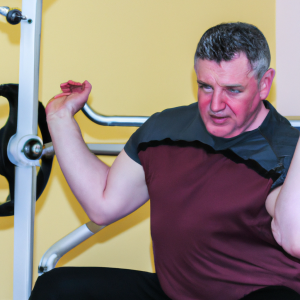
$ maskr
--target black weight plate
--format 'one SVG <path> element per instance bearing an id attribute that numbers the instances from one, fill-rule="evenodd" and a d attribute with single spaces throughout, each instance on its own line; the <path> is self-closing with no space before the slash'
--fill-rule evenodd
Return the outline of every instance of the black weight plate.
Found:
<path id="1" fill-rule="evenodd" d="M 18 84 L 4 84 L 0 86 L 0 96 L 4 97 L 8 100 L 10 109 L 9 116 L 6 123 L 3 128 L 0 129 L 0 175 L 4 176 L 8 181 L 10 194 L 9 195 L 4 203 L 0 204 L 0 216 L 10 216 L 14 214 L 14 188 L 15 184 L 14 173 L 15 166 L 9 161 L 7 154 L 7 147 L 10 137 L 16 133 L 17 125 L 18 99 Z M 40 169 L 37 175 L 37 181 L 36 200 L 40 197 L 48 181 L 51 170 L 53 158 L 49 158 L 43 157 Z M 43 144 L 51 142 L 50 134 L 47 127 L 45 110 L 41 102 L 39 102 L 38 111 L 38 123 L 42 136 Z"/>

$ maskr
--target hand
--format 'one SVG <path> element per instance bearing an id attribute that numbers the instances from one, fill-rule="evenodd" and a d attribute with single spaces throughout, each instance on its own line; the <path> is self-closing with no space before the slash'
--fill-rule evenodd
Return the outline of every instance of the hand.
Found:
<path id="1" fill-rule="evenodd" d="M 69 81 L 60 85 L 63 93 L 57 95 L 52 98 L 48 103 L 46 107 L 46 111 L 47 119 L 51 117 L 57 116 L 59 117 L 63 116 L 68 115 L 74 116 L 84 105 L 87 101 L 92 88 L 91 84 L 87 80 L 82 83 L 83 84 L 70 80 Z"/>

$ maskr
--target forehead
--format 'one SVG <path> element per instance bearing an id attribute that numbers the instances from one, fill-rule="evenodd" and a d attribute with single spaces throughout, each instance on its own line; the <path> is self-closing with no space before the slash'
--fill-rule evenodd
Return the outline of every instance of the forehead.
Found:
<path id="1" fill-rule="evenodd" d="M 233 59 L 229 61 L 222 61 L 218 63 L 214 61 L 198 59 L 195 64 L 195 70 L 197 74 L 197 79 L 206 83 L 211 84 L 215 82 L 221 85 L 232 84 L 246 84 L 249 80 L 254 78 L 254 73 L 251 65 L 247 57 L 244 53 L 240 53 L 235 55 Z"/>

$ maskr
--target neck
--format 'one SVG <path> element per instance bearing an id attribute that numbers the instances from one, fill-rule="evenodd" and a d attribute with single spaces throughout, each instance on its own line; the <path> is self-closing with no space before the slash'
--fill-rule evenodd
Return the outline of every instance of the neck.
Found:
<path id="1" fill-rule="evenodd" d="M 266 108 L 262 101 L 261 102 L 260 107 L 256 114 L 254 115 L 254 119 L 246 130 L 246 131 L 250 131 L 258 128 L 263 122 L 268 114 L 269 110 L 269 109 Z"/>

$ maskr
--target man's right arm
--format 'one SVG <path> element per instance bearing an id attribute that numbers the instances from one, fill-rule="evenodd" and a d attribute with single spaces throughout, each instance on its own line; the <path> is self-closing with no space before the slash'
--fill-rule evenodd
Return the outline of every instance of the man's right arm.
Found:
<path id="1" fill-rule="evenodd" d="M 143 204 L 149 199 L 148 191 L 145 180 L 145 175 L 142 166 L 137 163 L 128 156 L 124 150 L 119 155 L 111 167 L 109 167 L 101 161 L 93 154 L 88 149 L 83 139 L 78 125 L 74 118 L 74 114 L 80 109 L 87 100 L 91 87 L 86 81 L 86 85 L 81 93 L 74 93 L 51 100 L 46 109 L 48 126 L 57 158 L 63 173 L 73 193 L 91 220 L 97 224 L 102 225 L 106 225 L 115 221 L 125 216 L 135 210 Z"/>

